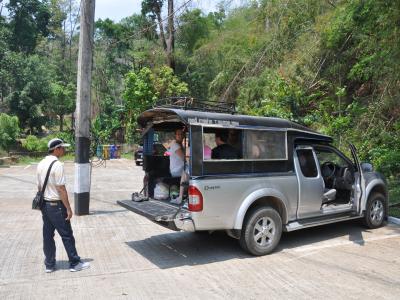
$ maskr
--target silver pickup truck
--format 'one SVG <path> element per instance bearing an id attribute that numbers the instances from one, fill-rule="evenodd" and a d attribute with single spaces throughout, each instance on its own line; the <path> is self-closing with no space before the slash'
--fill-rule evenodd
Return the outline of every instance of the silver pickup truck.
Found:
<path id="1" fill-rule="evenodd" d="M 283 231 L 292 231 L 314 226 L 354 219 L 362 219 L 368 228 L 377 228 L 384 224 L 387 214 L 388 197 L 386 181 L 382 175 L 372 170 L 372 164 L 360 163 L 353 145 L 349 144 L 348 157 L 333 146 L 331 137 L 318 133 L 296 123 L 277 118 L 251 116 L 201 110 L 194 108 L 166 105 L 143 112 L 137 121 L 143 129 L 144 148 L 143 163 L 146 180 L 143 194 L 134 193 L 132 200 L 117 201 L 120 205 L 157 223 L 173 230 L 190 232 L 224 230 L 231 236 L 239 240 L 242 248 L 255 256 L 269 254 L 278 244 Z M 181 204 L 171 204 L 168 200 L 155 200 L 153 196 L 156 184 L 160 182 L 170 185 L 179 183 L 179 179 L 171 177 L 169 173 L 169 157 L 165 155 L 154 155 L 151 150 L 156 137 L 164 136 L 183 126 L 187 129 L 188 158 L 187 162 L 189 179 L 186 197 Z M 215 148 L 215 134 L 223 130 L 227 137 L 227 144 L 237 150 L 237 158 L 211 158 L 205 149 Z"/>

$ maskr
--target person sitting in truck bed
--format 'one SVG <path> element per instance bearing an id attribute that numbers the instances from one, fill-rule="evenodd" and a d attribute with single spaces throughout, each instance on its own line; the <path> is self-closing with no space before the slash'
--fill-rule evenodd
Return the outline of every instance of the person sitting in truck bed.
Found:
<path id="1" fill-rule="evenodd" d="M 236 159 L 240 158 L 239 152 L 238 152 L 236 148 L 227 143 L 228 137 L 228 132 L 224 130 L 218 130 L 215 134 L 215 141 L 217 146 L 213 149 L 212 150 L 211 158 L 214 159 Z"/>
<path id="2" fill-rule="evenodd" d="M 185 158 L 185 151 L 183 147 L 182 143 L 185 137 L 185 134 L 182 129 L 175 129 L 175 140 L 171 143 L 170 148 L 170 172 L 172 177 L 181 177 L 180 184 L 180 188 L 179 197 L 171 200 L 170 202 L 174 204 L 179 204 L 181 203 L 184 191 L 184 183 L 188 181 L 188 173 L 184 170 L 185 164 L 184 162 Z"/>
<path id="3" fill-rule="evenodd" d="M 182 174 L 184 167 L 184 161 L 185 157 L 183 145 L 182 145 L 185 135 L 182 129 L 176 129 L 175 132 L 175 140 L 173 140 L 171 144 L 169 149 L 170 153 L 170 167 L 169 165 L 171 176 L 174 177 L 180 177 Z"/>

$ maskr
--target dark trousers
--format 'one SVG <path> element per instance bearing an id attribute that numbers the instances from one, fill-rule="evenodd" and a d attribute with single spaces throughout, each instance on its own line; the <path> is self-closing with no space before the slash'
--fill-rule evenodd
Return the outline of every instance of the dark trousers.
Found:
<path id="1" fill-rule="evenodd" d="M 65 220 L 67 213 L 65 206 L 61 201 L 53 202 L 45 201 L 42 209 L 43 229 L 43 249 L 45 257 L 45 263 L 46 267 L 53 268 L 55 267 L 56 259 L 56 248 L 54 238 L 55 229 L 61 237 L 70 262 L 71 268 L 80 262 L 80 258 L 77 253 L 75 245 L 75 241 L 70 221 Z"/>

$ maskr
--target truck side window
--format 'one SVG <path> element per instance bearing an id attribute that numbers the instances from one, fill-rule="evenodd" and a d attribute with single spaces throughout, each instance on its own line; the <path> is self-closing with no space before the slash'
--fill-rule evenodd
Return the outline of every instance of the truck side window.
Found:
<path id="1" fill-rule="evenodd" d="M 297 155 L 299 162 L 300 167 L 302 172 L 305 177 L 316 177 L 318 176 L 318 172 L 312 150 L 308 149 L 301 149 L 297 150 Z"/>
<path id="2" fill-rule="evenodd" d="M 286 133 L 283 131 L 261 130 L 244 130 L 244 158 L 254 160 L 286 160 L 287 156 Z"/>
<path id="3" fill-rule="evenodd" d="M 219 128 L 205 127 L 203 133 L 203 160 L 237 160 L 242 159 L 242 148 L 241 144 L 242 138 L 242 130 L 232 129 L 225 129 Z"/>

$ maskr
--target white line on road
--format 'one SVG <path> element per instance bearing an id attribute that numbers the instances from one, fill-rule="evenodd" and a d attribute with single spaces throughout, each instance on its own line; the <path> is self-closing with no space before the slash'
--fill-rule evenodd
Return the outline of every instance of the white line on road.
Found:
<path id="1" fill-rule="evenodd" d="M 180 252 L 174 248 L 169 245 L 165 244 L 166 243 L 161 243 L 161 244 L 170 250 L 171 250 L 181 256 L 185 258 L 187 258 L 187 255 L 184 254 Z"/>
<path id="2" fill-rule="evenodd" d="M 25 170 L 31 167 L 31 165 L 27 165 L 24 169 Z"/>

